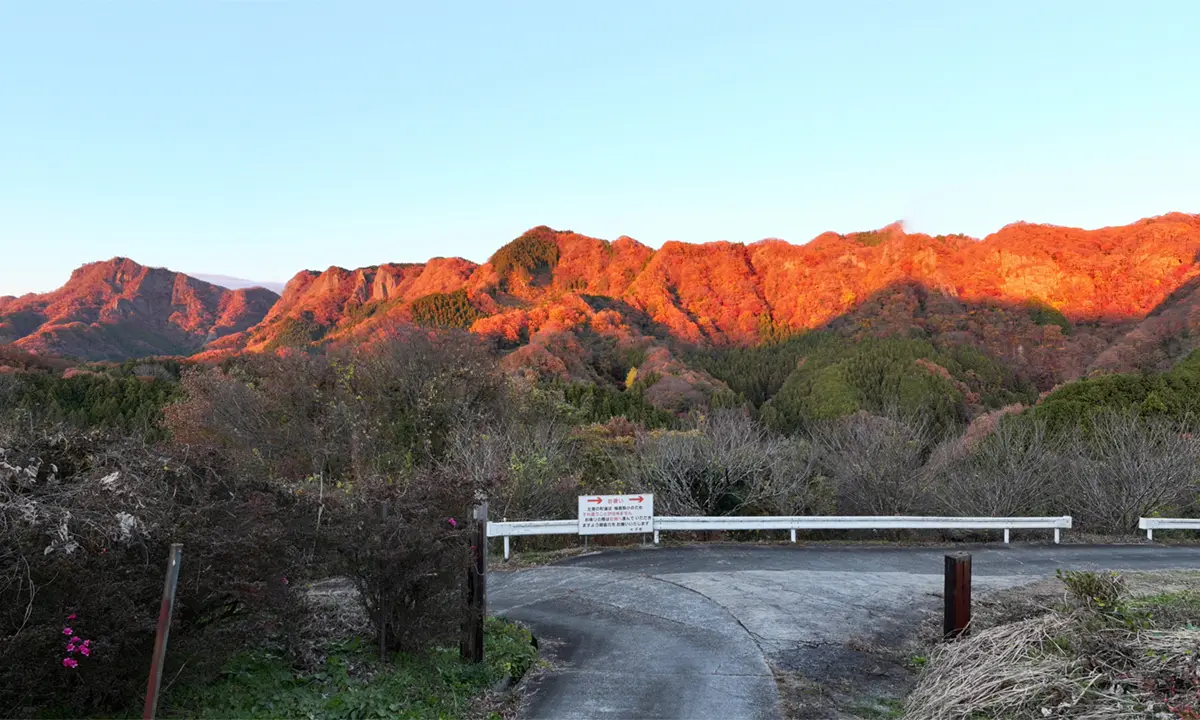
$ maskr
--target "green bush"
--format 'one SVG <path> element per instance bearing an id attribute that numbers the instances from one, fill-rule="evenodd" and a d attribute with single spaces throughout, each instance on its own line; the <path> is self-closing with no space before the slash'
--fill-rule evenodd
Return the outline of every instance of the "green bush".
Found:
<path id="1" fill-rule="evenodd" d="M 1103 573 L 1090 571 L 1064 571 L 1060 569 L 1056 571 L 1057 577 L 1065 584 L 1073 599 L 1086 608 L 1100 610 L 1114 610 L 1126 595 L 1127 590 L 1124 578 L 1116 572 Z"/>

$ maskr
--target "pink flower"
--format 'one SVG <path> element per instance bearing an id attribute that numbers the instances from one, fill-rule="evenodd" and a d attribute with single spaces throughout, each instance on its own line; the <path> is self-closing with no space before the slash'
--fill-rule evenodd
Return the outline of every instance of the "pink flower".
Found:
<path id="1" fill-rule="evenodd" d="M 455 519 L 453 518 L 449 518 L 448 521 L 451 527 L 455 528 L 457 527 L 457 523 Z"/>
<path id="2" fill-rule="evenodd" d="M 91 640 L 89 639 L 87 640 L 85 640 L 82 645 L 83 647 L 87 647 L 91 645 L 90 644 Z"/>
<path id="3" fill-rule="evenodd" d="M 65 667 L 74 669 L 78 666 L 78 662 L 72 658 L 67 657 L 63 659 L 62 663 Z"/>
<path id="4" fill-rule="evenodd" d="M 82 642 L 81 638 L 77 637 L 79 636 L 73 636 L 69 641 L 69 643 L 78 643 Z"/>
<path id="5" fill-rule="evenodd" d="M 285 575 L 284 577 L 281 578 L 281 581 L 283 585 L 287 585 L 289 582 Z"/>
<path id="6" fill-rule="evenodd" d="M 63 632 L 64 635 L 69 635 L 67 636 L 73 635 L 73 629 L 69 627 L 64 627 Z"/>
<path id="7" fill-rule="evenodd" d="M 77 618 L 76 614 L 72 614 L 67 617 L 67 620 L 74 620 Z"/>
<path id="8" fill-rule="evenodd" d="M 90 656 L 90 648 L 85 645 L 79 648 L 80 653 L 85 656 Z"/>

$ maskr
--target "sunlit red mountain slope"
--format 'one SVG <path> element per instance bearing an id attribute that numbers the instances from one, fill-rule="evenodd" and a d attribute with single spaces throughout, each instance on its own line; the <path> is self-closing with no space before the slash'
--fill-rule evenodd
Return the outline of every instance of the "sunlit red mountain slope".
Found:
<path id="1" fill-rule="evenodd" d="M 243 330 L 261 321 L 279 296 L 262 288 L 231 291 L 166 269 L 145 267 L 123 257 L 87 265 L 75 270 L 66 284 L 55 292 L 0 299 L 0 344 L 11 343 L 28 351 L 90 359 L 117 360 L 146 355 L 185 355 L 194 353 L 216 338 Z"/>
<path id="2" fill-rule="evenodd" d="M 694 344 L 752 343 L 787 332 L 826 327 L 849 336 L 902 334 L 975 345 L 1007 360 L 1046 387 L 1097 370 L 1123 370 L 1160 366 L 1191 346 L 1192 327 L 1200 323 L 1197 254 L 1200 250 L 1200 216 L 1176 213 L 1094 231 L 1017 222 L 983 239 L 906 233 L 900 225 L 849 235 L 826 233 L 801 246 L 770 238 L 753 244 L 667 242 L 657 251 L 626 237 L 608 241 L 539 226 L 501 248 L 482 266 L 459 258 L 436 258 L 426 263 L 299 272 L 267 313 L 270 295 L 222 294 L 201 283 L 146 276 L 133 294 L 104 274 L 128 261 L 86 266 L 58 293 L 0 302 L 0 336 L 33 348 L 98 357 L 202 350 L 204 358 L 285 347 L 360 342 L 398 323 L 465 327 L 494 341 L 507 355 L 505 363 L 512 371 L 579 379 L 598 379 L 615 356 L 640 360 L 639 369 L 677 378 L 693 372 L 679 364 L 680 350 Z M 706 381 L 692 374 L 689 387 Z"/>

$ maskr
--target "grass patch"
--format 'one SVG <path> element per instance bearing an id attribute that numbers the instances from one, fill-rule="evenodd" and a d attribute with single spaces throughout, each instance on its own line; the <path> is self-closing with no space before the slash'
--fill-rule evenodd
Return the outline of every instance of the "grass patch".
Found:
<path id="1" fill-rule="evenodd" d="M 1163 572 L 1126 577 L 1115 573 L 1061 572 L 1058 601 L 1039 612 L 1024 613 L 998 625 L 980 628 L 968 638 L 936 646 L 917 687 L 907 700 L 905 717 L 921 720 L 973 720 L 977 718 L 1073 718 L 1091 720 L 1172 717 L 1200 719 L 1200 662 L 1196 656 L 1200 643 L 1200 573 Z"/>
<path id="2" fill-rule="evenodd" d="M 376 645 L 354 638 L 331 646 L 323 667 L 315 671 L 301 671 L 279 653 L 263 650 L 245 653 L 234 660 L 216 683 L 204 688 L 179 692 L 176 705 L 168 709 L 171 717 L 206 718 L 395 718 L 414 719 L 489 716 L 480 703 L 496 684 L 507 677 L 517 680 L 538 661 L 529 631 L 503 619 L 488 618 L 485 633 L 485 664 L 476 666 L 460 662 L 457 649 L 441 648 L 422 656 L 396 655 L 391 663 L 379 663 Z"/>

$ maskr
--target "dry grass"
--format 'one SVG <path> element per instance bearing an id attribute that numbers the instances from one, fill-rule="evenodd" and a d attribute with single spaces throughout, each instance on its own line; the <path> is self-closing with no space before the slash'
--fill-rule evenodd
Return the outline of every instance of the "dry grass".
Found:
<path id="1" fill-rule="evenodd" d="M 928 668 L 906 702 L 905 717 L 915 720 L 974 720 L 982 718 L 1071 718 L 1075 720 L 1123 720 L 1127 718 L 1200 718 L 1194 707 L 1200 697 L 1200 629 L 1190 623 L 1200 618 L 1200 597 L 1193 590 L 1200 582 L 1200 575 L 1180 573 L 1156 573 L 1132 576 L 1126 584 L 1129 595 L 1114 606 L 1098 608 L 1080 598 L 1069 596 L 1054 609 L 982 629 L 961 641 L 939 645 L 930 656 Z M 1034 603 L 1018 609 L 1019 616 L 1037 612 Z M 1049 598 L 1048 587 L 1039 583 L 1040 602 Z M 1059 583 L 1058 592 L 1063 597 L 1064 587 Z"/>

